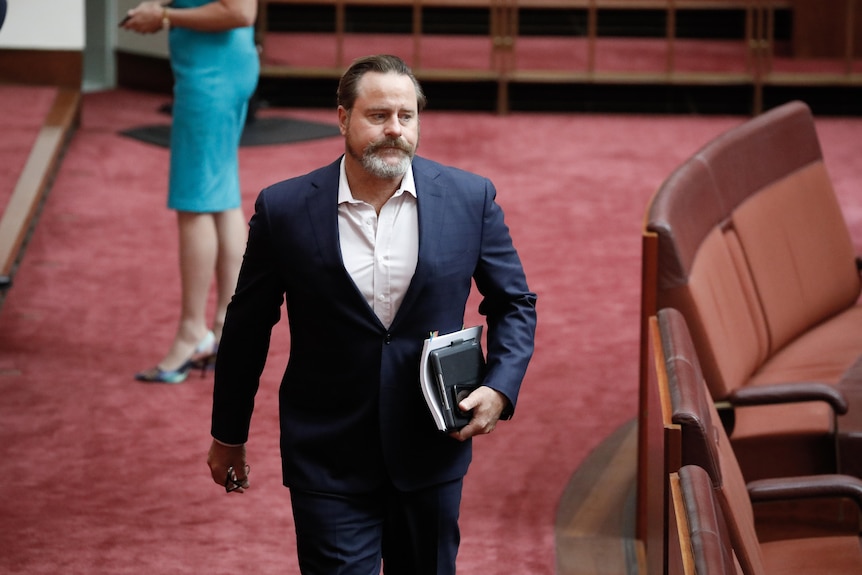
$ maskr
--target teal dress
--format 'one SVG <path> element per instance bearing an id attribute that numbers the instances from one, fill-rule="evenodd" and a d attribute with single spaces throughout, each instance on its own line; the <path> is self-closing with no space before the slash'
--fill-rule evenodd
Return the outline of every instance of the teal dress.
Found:
<path id="1" fill-rule="evenodd" d="M 254 27 L 239 28 L 221 32 L 201 32 L 177 27 L 169 31 L 170 60 L 174 78 L 168 207 L 174 210 L 192 212 L 218 212 L 241 207 L 238 158 L 239 141 L 245 124 L 248 102 L 256 87 L 259 74 L 259 61 L 254 39 Z M 212 0 L 174 0 L 174 8 L 188 8 L 206 4 Z"/>

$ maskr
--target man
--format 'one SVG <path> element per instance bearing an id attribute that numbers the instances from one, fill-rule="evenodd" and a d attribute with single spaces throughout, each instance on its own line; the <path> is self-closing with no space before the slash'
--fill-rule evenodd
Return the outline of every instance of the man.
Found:
<path id="1" fill-rule="evenodd" d="M 471 436 L 490 433 L 500 418 L 511 416 L 533 348 L 536 295 L 530 292 L 490 180 L 414 156 L 419 139 L 419 115 L 426 98 L 408 66 L 395 56 L 372 56 L 355 61 L 342 78 L 338 90 L 338 120 L 347 153 L 331 165 L 263 190 L 257 200 L 240 278 L 228 312 L 216 368 L 211 447 L 208 461 L 214 482 L 240 493 L 249 486 L 245 450 L 254 398 L 267 353 L 272 326 L 279 320 L 281 302 L 286 301 L 291 337 L 290 358 L 280 388 L 281 445 L 284 483 L 290 490 L 300 568 L 304 574 L 378 575 L 382 561 L 386 575 L 454 575 L 459 540 L 458 517 L 463 479 L 471 459 Z M 424 402 L 418 380 L 420 351 L 430 332 L 449 333 L 461 329 L 472 279 L 484 297 L 478 311 L 487 316 L 487 368 L 484 384 L 458 404 L 465 411 L 472 410 L 472 420 L 457 433 L 439 433 Z"/>

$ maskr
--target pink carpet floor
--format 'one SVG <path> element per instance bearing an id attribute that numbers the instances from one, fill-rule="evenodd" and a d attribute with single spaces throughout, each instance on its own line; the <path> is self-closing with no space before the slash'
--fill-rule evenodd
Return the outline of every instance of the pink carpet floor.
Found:
<path id="1" fill-rule="evenodd" d="M 210 481 L 206 464 L 212 379 L 193 377 L 181 386 L 147 386 L 132 381 L 133 373 L 154 363 L 170 342 L 178 312 L 177 242 L 173 215 L 164 208 L 169 151 L 117 135 L 119 130 L 168 120 L 156 111 L 165 98 L 126 90 L 85 95 L 81 126 L 70 146 L 13 286 L 0 311 L 0 439 L 3 485 L 0 503 L 5 528 L 0 533 L 0 572 L 34 574 L 297 574 L 288 497 L 279 477 L 276 387 L 287 357 L 287 327 L 278 325 L 258 401 L 249 447 L 252 488 L 242 496 L 228 496 Z M 641 224 L 648 199 L 671 170 L 708 140 L 746 118 L 519 114 L 507 115 L 428 111 L 423 115 L 420 154 L 489 176 L 495 183 L 534 292 L 539 293 L 537 351 L 525 383 L 516 418 L 476 442 L 475 461 L 466 481 L 459 573 L 553 575 L 555 568 L 553 525 L 557 502 L 569 478 L 591 449 L 636 413 Z M 862 254 L 862 119 L 822 118 L 817 123 L 829 169 L 857 247 Z M 340 138 L 240 150 L 244 203 L 248 216 L 259 188 L 331 161 L 343 150 Z M 333 110 L 265 110 L 261 113 L 335 122 Z"/>

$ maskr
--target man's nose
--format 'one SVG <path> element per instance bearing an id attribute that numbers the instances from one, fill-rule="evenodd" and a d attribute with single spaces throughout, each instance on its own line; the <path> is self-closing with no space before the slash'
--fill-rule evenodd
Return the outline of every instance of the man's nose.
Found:
<path id="1" fill-rule="evenodd" d="M 402 131 L 402 126 L 399 118 L 396 114 L 387 119 L 384 128 L 387 135 L 401 136 Z"/>

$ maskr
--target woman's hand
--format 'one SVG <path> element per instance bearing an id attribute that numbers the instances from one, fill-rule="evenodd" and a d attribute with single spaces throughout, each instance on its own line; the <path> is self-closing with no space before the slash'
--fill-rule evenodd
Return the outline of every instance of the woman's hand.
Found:
<path id="1" fill-rule="evenodd" d="M 160 2 L 152 0 L 148 0 L 131 9 L 127 13 L 127 17 L 121 25 L 122 28 L 144 34 L 152 34 L 161 31 L 165 26 L 165 8 Z"/>
<path id="2" fill-rule="evenodd" d="M 126 18 L 121 25 L 122 28 L 144 34 L 151 34 L 170 27 L 180 27 L 205 32 L 217 32 L 254 25 L 257 14 L 257 0 L 217 0 L 192 8 L 174 8 L 155 0 L 148 0 L 128 11 Z"/>

